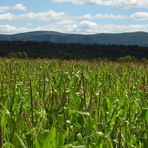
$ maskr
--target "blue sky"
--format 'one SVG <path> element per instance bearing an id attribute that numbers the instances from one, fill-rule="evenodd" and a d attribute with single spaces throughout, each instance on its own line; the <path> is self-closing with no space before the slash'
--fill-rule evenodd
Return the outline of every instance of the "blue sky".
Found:
<path id="1" fill-rule="evenodd" d="M 12 34 L 25 32 L 36 31 L 56 31 L 66 33 L 88 34 L 107 33 L 113 33 L 132 32 L 141 31 L 148 32 L 148 0 L 0 0 L 0 34 Z"/>

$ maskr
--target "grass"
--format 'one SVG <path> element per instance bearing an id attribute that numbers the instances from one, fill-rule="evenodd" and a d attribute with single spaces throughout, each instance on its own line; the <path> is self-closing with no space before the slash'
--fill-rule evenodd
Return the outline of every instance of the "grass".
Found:
<path id="1" fill-rule="evenodd" d="M 6 59 L 0 59 L 0 118 L 0 147 L 7 148 L 48 148 L 105 148 L 146 148 L 148 144 L 148 71 L 147 64 L 139 63 L 121 63 L 89 61 L 72 61 L 50 60 L 45 59 L 41 60 L 28 60 Z"/>

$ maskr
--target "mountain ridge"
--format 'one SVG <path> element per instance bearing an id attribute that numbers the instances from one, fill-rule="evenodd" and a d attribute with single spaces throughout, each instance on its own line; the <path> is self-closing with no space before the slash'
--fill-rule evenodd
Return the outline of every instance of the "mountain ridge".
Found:
<path id="1" fill-rule="evenodd" d="M 64 33 L 53 31 L 34 31 L 30 32 L 21 33 L 9 35 L 0 34 L 0 41 L 31 41 L 44 42 L 48 41 L 52 42 L 65 43 L 73 43 L 92 44 L 98 44 L 113 45 L 111 44 L 119 45 L 123 44 L 124 45 L 133 45 L 144 46 L 148 46 L 148 33 L 146 32 L 136 32 L 118 33 L 106 33 L 88 34 L 76 34 Z"/>

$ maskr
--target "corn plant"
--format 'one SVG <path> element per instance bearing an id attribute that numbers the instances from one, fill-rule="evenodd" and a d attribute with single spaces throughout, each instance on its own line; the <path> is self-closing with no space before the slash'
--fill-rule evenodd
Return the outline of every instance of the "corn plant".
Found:
<path id="1" fill-rule="evenodd" d="M 7 148 L 48 148 L 46 147 L 55 148 L 105 148 L 129 148 L 127 147 L 142 148 L 147 147 L 148 143 L 148 71 L 147 64 L 139 63 L 119 63 L 95 61 L 69 61 L 41 59 L 34 60 L 4 59 L 0 59 L 0 143 L 0 147 Z"/>

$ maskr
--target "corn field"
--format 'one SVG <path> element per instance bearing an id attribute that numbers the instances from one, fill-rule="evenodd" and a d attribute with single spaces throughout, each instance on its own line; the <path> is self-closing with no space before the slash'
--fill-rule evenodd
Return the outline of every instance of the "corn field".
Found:
<path id="1" fill-rule="evenodd" d="M 148 68 L 146 63 L 119 63 L 95 61 L 69 61 L 40 59 L 34 60 L 4 59 L 0 58 L 0 148 L 147 148 L 148 144 Z"/>

